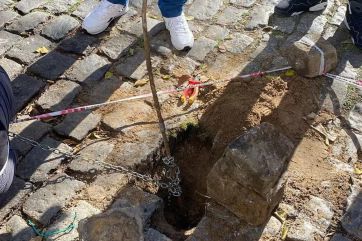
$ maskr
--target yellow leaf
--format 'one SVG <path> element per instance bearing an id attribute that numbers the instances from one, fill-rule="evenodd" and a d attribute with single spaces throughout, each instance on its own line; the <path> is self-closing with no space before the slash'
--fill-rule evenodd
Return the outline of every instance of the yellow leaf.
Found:
<path id="1" fill-rule="evenodd" d="M 195 20 L 194 19 L 194 17 L 192 16 L 186 16 L 186 20 L 189 21 Z"/>
<path id="2" fill-rule="evenodd" d="M 355 167 L 354 172 L 356 175 L 362 175 L 362 170 L 358 168 Z"/>
<path id="3" fill-rule="evenodd" d="M 169 75 L 162 75 L 162 79 L 167 80 L 171 78 L 171 76 Z"/>
<path id="4" fill-rule="evenodd" d="M 284 222 L 285 221 L 287 217 L 287 213 L 283 210 L 278 210 L 280 211 L 275 212 L 275 215 L 279 218 L 281 222 Z"/>
<path id="5" fill-rule="evenodd" d="M 109 78 L 113 77 L 113 73 L 109 71 L 107 71 L 105 75 L 105 79 L 111 79 Z"/>
<path id="6" fill-rule="evenodd" d="M 285 224 L 285 222 L 282 227 L 281 235 L 281 239 L 284 240 L 286 239 L 288 232 L 288 228 Z"/>
<path id="7" fill-rule="evenodd" d="M 41 54 L 45 54 L 49 53 L 49 50 L 45 47 L 41 47 L 37 49 L 36 52 Z"/>
<path id="8" fill-rule="evenodd" d="M 290 77 L 292 77 L 296 75 L 296 72 L 294 70 L 290 69 L 285 72 L 285 76 Z"/>
<path id="9" fill-rule="evenodd" d="M 142 80 L 138 80 L 136 81 L 134 86 L 137 87 L 146 85 L 148 83 L 148 79 L 140 79 Z"/>

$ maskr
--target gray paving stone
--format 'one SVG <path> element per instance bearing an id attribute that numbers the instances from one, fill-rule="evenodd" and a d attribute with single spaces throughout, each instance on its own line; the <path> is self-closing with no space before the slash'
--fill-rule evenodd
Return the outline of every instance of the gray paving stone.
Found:
<path id="1" fill-rule="evenodd" d="M 57 125 L 54 129 L 59 135 L 70 137 L 79 141 L 80 141 L 85 138 L 88 133 L 92 130 L 97 127 L 97 126 L 101 120 L 101 115 L 97 114 L 89 113 L 74 113 L 76 114 L 68 115 L 64 120 L 64 121 Z"/>
<path id="2" fill-rule="evenodd" d="M 82 2 L 81 3 L 78 7 L 72 14 L 82 19 L 84 19 L 89 12 L 96 6 L 98 5 L 99 1 L 97 0 L 86 0 Z"/>
<path id="3" fill-rule="evenodd" d="M 60 165 L 62 161 L 66 160 L 66 156 L 62 154 L 57 154 L 51 151 L 46 151 L 39 147 L 34 147 L 19 164 L 17 168 L 17 175 L 25 180 L 28 180 L 34 183 L 39 182 L 44 182 L 49 179 L 49 175 L 52 170 L 56 170 Z M 71 148 L 64 144 L 49 137 L 47 137 L 41 141 L 41 145 L 47 146 L 58 149 L 62 151 L 67 153 L 71 153 Z"/>
<path id="4" fill-rule="evenodd" d="M 250 7 L 254 5 L 256 1 L 257 0 L 230 0 L 230 4 L 231 3 L 237 6 L 246 7 Z"/>
<path id="5" fill-rule="evenodd" d="M 195 60 L 200 61 L 204 61 L 205 57 L 206 59 L 207 54 L 211 52 L 217 44 L 217 42 L 208 38 L 204 37 L 201 37 L 195 41 L 193 48 L 189 51 L 188 56 L 189 57 Z"/>
<path id="6" fill-rule="evenodd" d="M 47 133 L 51 130 L 52 126 L 49 124 L 34 120 L 35 121 L 30 121 L 18 123 L 10 125 L 10 131 L 12 132 L 33 140 L 38 141 Z M 26 142 L 21 141 L 20 138 L 16 137 L 15 138 L 11 138 L 11 147 L 15 150 L 16 150 L 19 155 L 23 155 L 23 156 L 28 153 L 33 146 L 30 144 Z"/>
<path id="7" fill-rule="evenodd" d="M 45 85 L 43 81 L 36 79 L 27 75 L 20 75 L 12 81 L 12 85 L 14 96 L 16 96 L 14 106 L 15 104 L 15 109 L 18 113 L 29 101 L 33 97 L 42 90 Z"/>
<path id="8" fill-rule="evenodd" d="M 307 13 L 303 15 L 302 14 L 301 18 L 297 27 L 297 31 L 301 33 L 307 33 L 318 34 L 321 35 L 327 22 L 327 18 L 323 15 L 319 16 L 316 17 L 316 15 L 312 13 Z"/>
<path id="9" fill-rule="evenodd" d="M 236 33 L 231 36 L 232 39 L 225 41 L 224 46 L 225 44 L 226 49 L 232 53 L 243 53 L 246 48 L 251 45 L 254 41 L 254 39 L 253 38 L 241 33 Z"/>
<path id="10" fill-rule="evenodd" d="M 223 12 L 218 16 L 217 20 L 216 20 L 218 24 L 223 25 L 228 25 L 236 23 L 240 21 L 243 17 L 243 15 L 247 13 L 247 11 L 246 10 L 242 10 L 235 7 L 231 7 L 231 6 L 223 10 Z"/>
<path id="11" fill-rule="evenodd" d="M 145 234 L 145 241 L 171 241 L 171 239 L 170 239 L 165 235 L 154 229 L 151 228 L 147 230 Z"/>
<path id="12" fill-rule="evenodd" d="M 138 50 L 134 55 L 127 58 L 117 65 L 116 66 L 116 70 L 118 74 L 126 77 L 138 80 L 143 78 L 147 73 L 146 61 L 145 60 L 144 54 L 142 50 Z M 152 56 L 153 66 L 154 68 L 157 67 L 160 62 L 160 58 L 156 56 L 154 56 L 153 58 Z"/>
<path id="13" fill-rule="evenodd" d="M 89 53 L 94 49 L 92 46 L 96 41 L 97 43 L 97 38 L 94 37 L 88 34 L 84 34 L 84 33 L 79 32 L 74 35 L 67 38 L 60 43 L 58 47 L 62 50 L 66 52 L 78 54 L 85 54 Z"/>
<path id="14" fill-rule="evenodd" d="M 9 6 L 13 4 L 15 2 L 12 0 L 0 0 L 0 9 L 1 11 L 6 9 L 10 7 Z"/>
<path id="15" fill-rule="evenodd" d="M 40 53 L 36 53 L 37 48 L 44 47 L 51 49 L 53 45 L 50 41 L 38 35 L 34 35 L 36 36 L 31 36 L 27 38 L 22 39 L 22 40 L 14 45 L 7 54 L 8 57 L 15 59 L 21 62 L 21 63 L 28 64 L 32 63 L 36 58 L 40 57 Z"/>
<path id="16" fill-rule="evenodd" d="M 7 11 L 0 11 L 0 28 L 3 28 L 5 24 L 6 24 L 17 18 L 20 15 L 18 14 L 14 11 L 10 10 L 5 10 Z"/>
<path id="17" fill-rule="evenodd" d="M 49 18 L 50 20 L 50 16 L 48 13 L 42 12 L 32 12 L 28 14 L 24 16 L 23 16 L 8 26 L 7 29 L 10 31 L 12 31 L 20 34 L 21 33 L 32 30 L 38 26 L 40 24 L 47 21 Z"/>
<path id="18" fill-rule="evenodd" d="M 223 0 L 195 0 L 188 10 L 188 14 L 196 18 L 194 19 L 202 20 L 206 20 L 210 19 L 215 15 L 217 14 L 223 4 Z"/>
<path id="19" fill-rule="evenodd" d="M 28 70 L 37 75 L 46 79 L 53 80 L 55 80 L 60 76 L 75 63 L 75 59 L 69 56 L 53 51 L 40 59 L 31 65 L 28 69 Z"/>
<path id="20" fill-rule="evenodd" d="M 73 222 L 75 213 L 77 215 L 75 220 L 76 226 L 71 232 L 64 234 L 60 234 L 53 236 L 48 239 L 50 241 L 75 241 L 79 240 L 79 235 L 77 229 L 77 225 L 80 220 L 84 219 L 89 217 L 100 213 L 101 211 L 85 201 L 81 200 L 80 200 L 76 206 L 68 208 L 68 210 L 64 211 L 57 219 L 57 220 L 47 229 L 51 231 L 54 230 L 58 230 L 63 228 L 67 226 L 71 223 Z"/>
<path id="21" fill-rule="evenodd" d="M 102 166 L 96 163 L 92 162 L 96 160 L 99 161 L 106 161 L 106 160 L 109 155 L 113 150 L 114 146 L 112 143 L 105 141 L 98 141 L 87 146 L 79 152 L 79 156 L 70 163 L 69 168 L 74 171 L 84 173 L 100 171 L 104 169 Z"/>
<path id="22" fill-rule="evenodd" d="M 114 36 L 109 39 L 104 43 L 101 45 L 100 50 L 106 55 L 113 60 L 116 60 L 128 54 L 128 50 L 129 50 L 131 46 L 135 44 L 137 40 L 137 38 L 129 35 L 123 34 L 122 35 Z"/>
<path id="23" fill-rule="evenodd" d="M 58 17 L 51 22 L 45 26 L 42 32 L 45 36 L 52 38 L 54 40 L 59 40 L 63 38 L 71 31 L 80 25 L 78 21 L 74 18 L 67 15 L 63 15 Z"/>
<path id="24" fill-rule="evenodd" d="M 229 32 L 230 32 L 226 27 L 222 27 L 217 25 L 212 25 L 206 30 L 205 37 L 206 37 L 213 40 L 217 41 L 224 40 L 227 35 L 228 37 Z"/>
<path id="25" fill-rule="evenodd" d="M 55 111 L 64 109 L 69 108 L 74 99 L 79 93 L 81 89 L 80 85 L 71 81 L 67 80 L 60 80 L 54 84 L 49 87 L 40 97 L 36 102 L 42 109 L 47 110 Z"/>
<path id="26" fill-rule="evenodd" d="M 0 230 L 0 236 L 2 241 L 22 241 L 31 240 L 34 236 L 35 238 L 35 234 L 31 227 L 28 226 L 25 220 L 21 217 L 17 215 L 15 215 L 10 218 L 10 220 L 6 223 L 4 228 Z M 5 236 L 6 238 L 3 237 Z"/>
<path id="27" fill-rule="evenodd" d="M 23 70 L 23 66 L 14 61 L 10 59 L 5 58 L 1 58 L 3 59 L 0 59 L 0 66 L 4 68 L 5 72 L 6 71 L 10 78 L 12 80 L 20 74 Z"/>
<path id="28" fill-rule="evenodd" d="M 25 14 L 29 13 L 32 10 L 38 8 L 47 3 L 47 0 L 21 0 L 21 1 L 17 3 L 15 7 L 21 12 Z"/>
<path id="29" fill-rule="evenodd" d="M 102 79 L 105 73 L 106 73 L 110 66 L 110 64 L 108 60 L 96 54 L 93 54 L 81 60 L 76 61 L 72 67 L 65 73 L 65 76 L 70 79 L 87 85 L 93 84 Z"/>
<path id="30" fill-rule="evenodd" d="M 55 1 L 51 1 L 46 4 L 45 7 L 47 10 L 53 13 L 59 14 L 60 13 L 67 13 L 71 7 L 79 2 L 78 0 L 59 0 Z"/>
<path id="31" fill-rule="evenodd" d="M 272 25 L 275 26 L 275 30 L 280 31 L 284 33 L 291 34 L 293 31 L 295 27 L 295 20 L 294 18 L 290 18 L 275 16 L 273 19 Z"/>
<path id="32" fill-rule="evenodd" d="M 76 193 L 86 185 L 84 183 L 73 179 L 67 176 L 63 176 L 55 183 L 51 183 L 39 189 L 31 195 L 23 205 L 23 212 L 30 217 L 44 225 L 48 225 L 50 221 L 61 209 L 65 207 L 72 198 L 75 197 Z"/>
<path id="33" fill-rule="evenodd" d="M 124 104 L 119 104 L 115 110 L 105 115 L 103 119 L 103 123 L 110 129 L 114 131 L 122 131 L 124 132 L 136 125 L 142 123 L 146 118 L 146 116 L 150 115 L 153 111 L 151 107 L 142 101 L 137 101 Z"/>
<path id="34" fill-rule="evenodd" d="M 142 22 L 139 18 L 134 21 L 129 21 L 123 22 L 119 21 L 117 24 L 118 28 L 121 30 L 128 32 L 128 33 L 136 36 L 141 37 L 143 36 Z M 151 18 L 147 18 L 147 23 L 148 31 L 151 36 L 155 36 L 156 35 L 161 31 L 165 29 L 165 25 L 164 22 Z"/>
<path id="35" fill-rule="evenodd" d="M 9 50 L 14 44 L 18 42 L 22 39 L 20 36 L 13 34 L 10 33 L 5 31 L 0 31 L 0 56 L 1 56 Z"/>
<path id="36" fill-rule="evenodd" d="M 6 217 L 14 210 L 21 205 L 25 198 L 27 194 L 31 191 L 32 187 L 29 183 L 25 183 L 24 181 L 20 179 L 15 177 L 13 182 L 10 188 L 6 194 L 4 200 L 3 198 L 0 202 L 1 211 L 0 209 L 0 218 L 2 221 Z"/>
<path id="37" fill-rule="evenodd" d="M 255 28 L 259 27 L 263 27 L 267 26 L 269 21 L 269 17 L 273 14 L 274 10 L 274 6 L 267 4 L 263 4 L 256 7 L 252 10 L 250 14 L 252 17 L 250 21 L 248 23 L 245 28 L 249 30 L 255 29 Z"/>

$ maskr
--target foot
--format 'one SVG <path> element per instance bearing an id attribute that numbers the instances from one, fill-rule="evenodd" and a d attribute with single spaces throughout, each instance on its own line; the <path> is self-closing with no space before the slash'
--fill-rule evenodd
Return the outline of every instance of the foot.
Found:
<path id="1" fill-rule="evenodd" d="M 194 37 L 190 29 L 184 14 L 181 14 L 181 16 L 170 18 L 164 18 L 165 23 L 166 27 L 169 31 L 171 36 L 171 41 L 174 47 L 178 50 L 188 50 L 192 48 L 193 46 L 194 41 Z"/>
<path id="2" fill-rule="evenodd" d="M 298 15 L 304 12 L 312 11 L 312 12 L 316 11 L 320 11 L 325 9 L 327 5 L 327 0 L 282 0 L 275 8 L 275 12 L 278 14 L 285 16 L 293 16 Z"/>
<path id="3" fill-rule="evenodd" d="M 347 7 L 345 22 L 346 25 L 350 32 L 352 39 L 353 42 L 357 47 L 362 48 L 362 3 L 359 3 L 355 1 L 350 1 Z"/>
<path id="4" fill-rule="evenodd" d="M 94 35 L 103 32 L 115 18 L 119 17 L 126 13 L 128 10 L 128 6 L 126 6 L 119 4 L 113 4 L 106 0 L 102 0 L 95 9 L 86 16 L 83 22 L 82 27 L 84 29 L 90 34 Z"/>

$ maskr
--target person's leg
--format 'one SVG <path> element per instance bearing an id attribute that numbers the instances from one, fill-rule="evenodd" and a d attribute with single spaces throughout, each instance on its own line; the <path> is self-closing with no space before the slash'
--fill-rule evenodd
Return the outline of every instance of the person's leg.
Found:
<path id="1" fill-rule="evenodd" d="M 281 0 L 275 8 L 275 12 L 278 14 L 285 16 L 291 16 L 298 15 L 304 12 L 313 11 L 319 11 L 325 9 L 327 5 L 327 0 Z"/>
<path id="2" fill-rule="evenodd" d="M 93 34 L 98 34 L 104 31 L 114 19 L 121 16 L 127 12 L 128 8 L 128 0 L 102 0 L 86 17 L 83 22 L 82 26 L 88 33 Z"/>
<path id="3" fill-rule="evenodd" d="M 351 35 L 353 43 L 354 43 L 357 47 L 362 48 L 362 0 L 350 0 L 347 6 L 346 16 L 345 21 L 345 23 Z"/>
<path id="4" fill-rule="evenodd" d="M 170 32 L 171 37 L 171 41 L 174 47 L 179 50 L 187 50 L 192 48 L 194 41 L 194 37 L 189 27 L 184 14 L 183 13 L 183 8 L 187 0 L 159 0 L 159 7 L 164 18 L 166 27 Z"/>

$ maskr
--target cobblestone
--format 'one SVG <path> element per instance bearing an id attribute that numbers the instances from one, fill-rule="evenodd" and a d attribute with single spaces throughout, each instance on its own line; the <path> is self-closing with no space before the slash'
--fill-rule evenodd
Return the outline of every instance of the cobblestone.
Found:
<path id="1" fill-rule="evenodd" d="M 11 10 L 7 10 L 5 11 L 0 11 L 0 28 L 1 28 L 5 27 L 3 26 L 15 19 L 20 15 L 15 12 Z"/>
<path id="2" fill-rule="evenodd" d="M 0 56 L 2 56 L 7 51 L 16 43 L 21 40 L 21 37 L 17 35 L 9 33 L 9 32 L 4 31 L 0 31 L 0 39 L 1 43 L 0 48 Z"/>
<path id="3" fill-rule="evenodd" d="M 104 43 L 101 45 L 100 49 L 103 53 L 113 60 L 116 60 L 128 54 L 128 51 L 134 43 L 136 43 L 137 38 L 129 35 L 121 34 L 122 35 L 114 36 L 109 39 Z"/>
<path id="4" fill-rule="evenodd" d="M 208 54 L 212 51 L 217 44 L 217 42 L 213 40 L 209 39 L 205 37 L 201 37 L 195 41 L 193 48 L 189 51 L 188 56 L 189 57 L 195 60 L 200 61 L 204 61 L 207 55 Z"/>
<path id="5" fill-rule="evenodd" d="M 42 32 L 45 36 L 52 38 L 54 40 L 59 40 L 65 37 L 68 33 L 74 29 L 79 26 L 79 22 L 75 19 L 71 17 L 66 15 L 63 15 L 58 17 L 50 23 L 46 25 Z"/>
<path id="6" fill-rule="evenodd" d="M 10 131 L 14 133 L 19 134 L 24 137 L 29 138 L 33 140 L 38 141 L 47 133 L 50 131 L 52 126 L 49 124 L 45 123 L 35 120 L 31 121 L 30 121 L 13 124 L 10 127 Z M 16 150 L 19 155 L 23 155 L 23 156 L 28 153 L 33 146 L 30 144 L 26 142 L 22 141 L 17 137 L 11 139 L 11 147 L 15 150 Z"/>
<path id="7" fill-rule="evenodd" d="M 194 17 L 199 20 L 207 20 L 212 18 L 219 11 L 223 4 L 223 0 L 195 0 L 190 7 L 188 11 L 188 14 Z"/>
<path id="8" fill-rule="evenodd" d="M 60 165 L 67 157 L 62 154 L 57 154 L 51 151 L 46 151 L 39 147 L 34 147 L 26 157 L 19 164 L 17 170 L 17 175 L 22 178 L 30 181 L 34 183 L 40 182 L 44 182 L 48 180 L 52 171 L 56 170 Z M 71 148 L 68 146 L 60 142 L 48 137 L 41 141 L 41 145 L 48 146 L 55 148 L 67 153 L 71 153 Z"/>
<path id="9" fill-rule="evenodd" d="M 36 104 L 45 110 L 49 110 L 53 111 L 62 110 L 69 107 L 75 98 L 81 90 L 81 86 L 76 83 L 66 80 L 60 80 L 49 88 L 36 102 Z"/>
<path id="10" fill-rule="evenodd" d="M 254 29 L 258 27 L 262 27 L 267 26 L 269 21 L 269 17 L 271 16 L 274 11 L 274 6 L 267 4 L 263 4 L 258 6 L 252 10 L 250 15 L 252 16 L 251 20 L 248 23 L 245 28 L 250 30 Z"/>
<path id="11" fill-rule="evenodd" d="M 86 17 L 86 15 L 100 2 L 97 0 L 86 0 L 82 2 L 81 3 L 78 7 L 72 14 L 82 19 Z"/>
<path id="12" fill-rule="evenodd" d="M 5 58 L 1 58 L 3 59 L 0 59 L 0 66 L 4 68 L 4 69 L 7 73 L 8 74 L 10 79 L 12 80 L 20 74 L 23 70 L 23 66 L 14 61 L 10 59 Z"/>
<path id="13" fill-rule="evenodd" d="M 45 48 L 51 49 L 53 45 L 50 41 L 38 35 L 34 35 L 24 39 L 14 45 L 7 54 L 8 57 L 15 59 L 20 62 L 24 64 L 29 64 L 31 63 L 41 55 L 35 51 L 38 50 L 36 49 L 43 47 L 47 47 Z"/>
<path id="14" fill-rule="evenodd" d="M 21 17 L 16 21 L 15 21 L 7 27 L 8 30 L 14 32 L 21 34 L 27 31 L 33 30 L 35 28 L 40 24 L 47 21 L 50 17 L 51 16 L 47 13 L 43 12 L 33 12 Z"/>
<path id="15" fill-rule="evenodd" d="M 62 176 L 57 179 L 54 183 L 50 183 L 44 187 L 40 188 L 34 193 L 30 196 L 23 206 L 23 212 L 30 217 L 44 225 L 48 225 L 51 219 L 56 216 L 59 211 L 66 206 L 69 201 L 76 195 L 76 192 L 83 188 L 86 185 L 80 181 L 74 180 L 67 176 Z"/>
<path id="16" fill-rule="evenodd" d="M 88 133 L 93 129 L 97 127 L 97 126 L 101 120 L 101 115 L 97 114 L 90 113 L 84 112 L 86 113 L 78 113 L 70 115 L 67 116 L 64 120 L 64 121 L 57 125 L 54 129 L 59 135 L 66 136 L 77 140 L 80 141 L 85 138 Z"/>
<path id="17" fill-rule="evenodd" d="M 52 1 L 46 4 L 45 7 L 47 10 L 53 13 L 59 14 L 60 13 L 67 13 L 73 5 L 77 4 L 80 1 L 76 0 L 58 0 L 56 1 Z"/>
<path id="18" fill-rule="evenodd" d="M 45 85 L 45 83 L 41 80 L 31 77 L 27 75 L 20 75 L 12 81 L 12 85 L 14 96 L 16 96 L 15 103 L 14 102 L 15 109 L 16 111 L 20 111 L 36 94 L 40 92 L 40 91 Z"/>
<path id="19" fill-rule="evenodd" d="M 138 20 L 132 21 L 121 22 L 117 25 L 120 30 L 125 31 L 130 34 L 140 37 L 143 35 L 142 22 L 139 18 Z M 161 31 L 165 29 L 165 25 L 164 22 L 151 18 L 147 18 L 147 22 L 148 32 L 150 36 L 154 36 L 157 34 Z"/>
<path id="20" fill-rule="evenodd" d="M 20 241 L 31 240 L 34 236 L 35 238 L 35 234 L 31 227 L 28 226 L 25 220 L 21 217 L 17 215 L 14 215 L 5 225 L 5 227 L 0 230 L 0 236 L 2 241 Z"/>
<path id="21" fill-rule="evenodd" d="M 20 11 L 25 14 L 29 13 L 32 10 L 40 7 L 46 3 L 48 1 L 46 0 L 21 0 L 21 1 L 17 3 L 15 7 Z"/>
<path id="22" fill-rule="evenodd" d="M 243 15 L 247 13 L 247 11 L 245 10 L 241 10 L 237 8 L 233 7 L 227 7 L 227 8 L 223 10 L 223 12 L 218 16 L 217 20 L 216 20 L 218 24 L 223 25 L 227 25 L 234 24 L 240 21 L 243 17 Z"/>
<path id="23" fill-rule="evenodd" d="M 225 45 L 226 49 L 232 53 L 243 53 L 243 52 L 245 49 L 246 48 L 253 43 L 254 39 L 253 38 L 241 33 L 237 33 L 233 35 L 231 35 L 231 38 L 233 39 L 225 41 Z"/>
<path id="24" fill-rule="evenodd" d="M 0 9 L 1 11 L 7 9 L 10 5 L 14 3 L 13 0 L 0 0 Z"/>
<path id="25" fill-rule="evenodd" d="M 271 24 L 277 28 L 275 29 L 284 33 L 290 34 L 294 31 L 295 25 L 295 19 L 293 18 L 277 17 L 277 16 L 273 18 L 273 24 Z"/>
<path id="26" fill-rule="evenodd" d="M 77 34 L 66 39 L 61 42 L 58 47 L 60 49 L 63 51 L 76 54 L 85 54 L 89 53 L 94 49 L 93 44 L 97 42 L 97 38 L 94 37 L 88 34 L 80 33 L 78 32 Z"/>
<path id="27" fill-rule="evenodd" d="M 69 166 L 70 169 L 74 171 L 79 172 L 85 173 L 99 171 L 103 169 L 103 168 L 100 164 L 94 163 L 92 162 L 96 161 L 100 161 L 105 162 L 109 155 L 113 150 L 114 146 L 112 143 L 105 141 L 99 141 L 88 145 L 78 153 L 79 155 L 76 159 L 72 160 L 71 164 Z"/>
<path id="28" fill-rule="evenodd" d="M 228 37 L 228 35 L 230 31 L 225 27 L 221 27 L 217 25 L 212 25 L 206 30 L 205 37 L 206 37 L 213 40 L 217 41 L 224 40 L 227 35 Z"/>
<path id="29" fill-rule="evenodd" d="M 102 57 L 98 55 L 94 54 L 91 55 L 81 60 L 76 61 L 72 67 L 68 71 L 67 70 L 66 77 L 74 81 L 78 82 L 82 84 L 90 85 L 100 80 L 104 77 L 104 75 L 110 66 L 109 65 L 109 61 Z"/>

